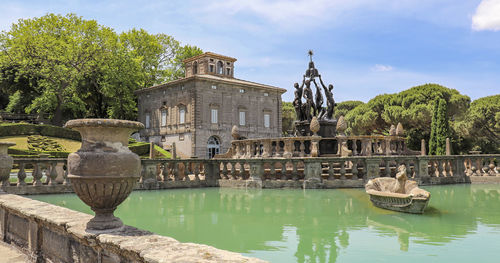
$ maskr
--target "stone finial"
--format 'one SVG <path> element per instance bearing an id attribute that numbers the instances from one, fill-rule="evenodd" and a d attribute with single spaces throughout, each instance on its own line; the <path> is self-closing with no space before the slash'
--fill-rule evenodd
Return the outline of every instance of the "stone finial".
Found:
<path id="1" fill-rule="evenodd" d="M 347 125 L 345 121 L 344 116 L 340 116 L 337 122 L 336 129 L 337 133 L 342 136 L 345 136 L 345 132 L 347 128 Z"/>
<path id="2" fill-rule="evenodd" d="M 394 125 L 391 125 L 389 133 L 389 135 L 394 136 L 396 135 L 396 129 Z"/>
<path id="3" fill-rule="evenodd" d="M 237 125 L 233 125 L 231 132 L 231 137 L 232 135 L 233 140 L 238 140 L 240 139 L 239 130 L 238 126 Z"/>
<path id="4" fill-rule="evenodd" d="M 424 156 L 426 155 L 426 143 L 425 139 L 422 139 L 421 142 L 421 155 Z"/>
<path id="5" fill-rule="evenodd" d="M 396 135 L 399 136 L 403 136 L 404 134 L 404 130 L 402 124 L 399 122 L 397 125 L 396 131 Z"/>
<path id="6" fill-rule="evenodd" d="M 311 121 L 310 126 L 310 130 L 316 137 L 317 135 L 317 133 L 320 129 L 320 125 L 318 120 L 316 116 L 314 116 Z"/>

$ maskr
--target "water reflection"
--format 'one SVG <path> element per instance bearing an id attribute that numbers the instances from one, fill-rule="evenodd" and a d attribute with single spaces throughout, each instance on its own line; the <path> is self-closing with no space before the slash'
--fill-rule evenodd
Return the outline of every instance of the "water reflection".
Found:
<path id="1" fill-rule="evenodd" d="M 424 215 L 402 214 L 373 207 L 364 192 L 357 189 L 335 190 L 263 190 L 207 189 L 154 191 L 134 192 L 117 211 L 117 215 L 127 224 L 150 230 L 159 234 L 171 236 L 183 242 L 194 242 L 212 245 L 218 248 L 239 252 L 276 262 L 334 262 L 346 251 L 354 247 L 369 248 L 371 244 L 364 244 L 363 239 L 368 238 L 383 242 L 388 238 L 398 243 L 400 252 L 409 253 L 415 247 L 445 246 L 454 240 L 461 239 L 477 232 L 479 223 L 500 230 L 500 186 L 486 185 L 459 185 L 457 186 L 438 186 L 425 188 L 432 193 L 430 206 Z M 58 201 L 56 196 L 40 196 L 35 198 L 61 205 L 63 200 L 65 205 L 74 209 L 78 199 L 74 196 L 66 196 Z M 389 249 L 391 245 L 383 245 Z M 357 236 L 362 233 L 362 239 Z"/>

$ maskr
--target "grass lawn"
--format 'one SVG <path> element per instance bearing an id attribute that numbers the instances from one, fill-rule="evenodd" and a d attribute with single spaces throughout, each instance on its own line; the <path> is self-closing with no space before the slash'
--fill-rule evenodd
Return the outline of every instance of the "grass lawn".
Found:
<path id="1" fill-rule="evenodd" d="M 12 142 L 16 143 L 16 145 L 12 147 L 17 149 L 28 150 L 28 146 L 27 139 L 28 136 L 24 135 L 25 136 L 16 136 L 0 137 L 0 142 Z M 56 141 L 64 147 L 65 151 L 70 152 L 74 152 L 78 150 L 81 146 L 81 142 L 73 140 L 53 137 L 45 136 Z"/>

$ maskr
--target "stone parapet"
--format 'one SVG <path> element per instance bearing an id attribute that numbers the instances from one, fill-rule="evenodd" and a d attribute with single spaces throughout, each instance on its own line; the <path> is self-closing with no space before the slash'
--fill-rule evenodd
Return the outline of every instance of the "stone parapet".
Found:
<path id="1" fill-rule="evenodd" d="M 120 230 L 102 234 L 95 234 L 85 231 L 86 224 L 93 216 L 65 208 L 22 197 L 17 195 L 3 194 L 0 198 L 0 240 L 16 246 L 29 256 L 31 262 L 106 262 L 110 263 L 117 262 L 265 262 L 259 259 L 245 257 L 237 253 L 221 250 L 210 246 L 190 243 L 182 243 L 172 238 L 159 235 L 129 226 L 125 226 Z"/>

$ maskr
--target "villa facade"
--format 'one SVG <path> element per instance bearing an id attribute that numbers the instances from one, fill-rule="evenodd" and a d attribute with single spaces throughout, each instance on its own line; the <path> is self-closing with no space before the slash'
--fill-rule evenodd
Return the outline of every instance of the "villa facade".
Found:
<path id="1" fill-rule="evenodd" d="M 183 157 L 211 158 L 216 154 L 225 152 L 231 145 L 231 130 L 234 125 L 238 125 L 240 136 L 247 138 L 270 137 L 281 137 L 282 127 L 281 121 L 282 113 L 281 107 L 282 102 L 281 95 L 287 90 L 276 87 L 238 79 L 234 78 L 234 63 L 237 59 L 208 52 L 185 60 L 185 77 L 174 81 L 136 91 L 138 98 L 138 110 L 139 120 L 146 126 L 140 133 L 141 139 L 146 141 L 153 142 L 165 148 L 169 148 L 175 143 L 178 154 Z"/>

